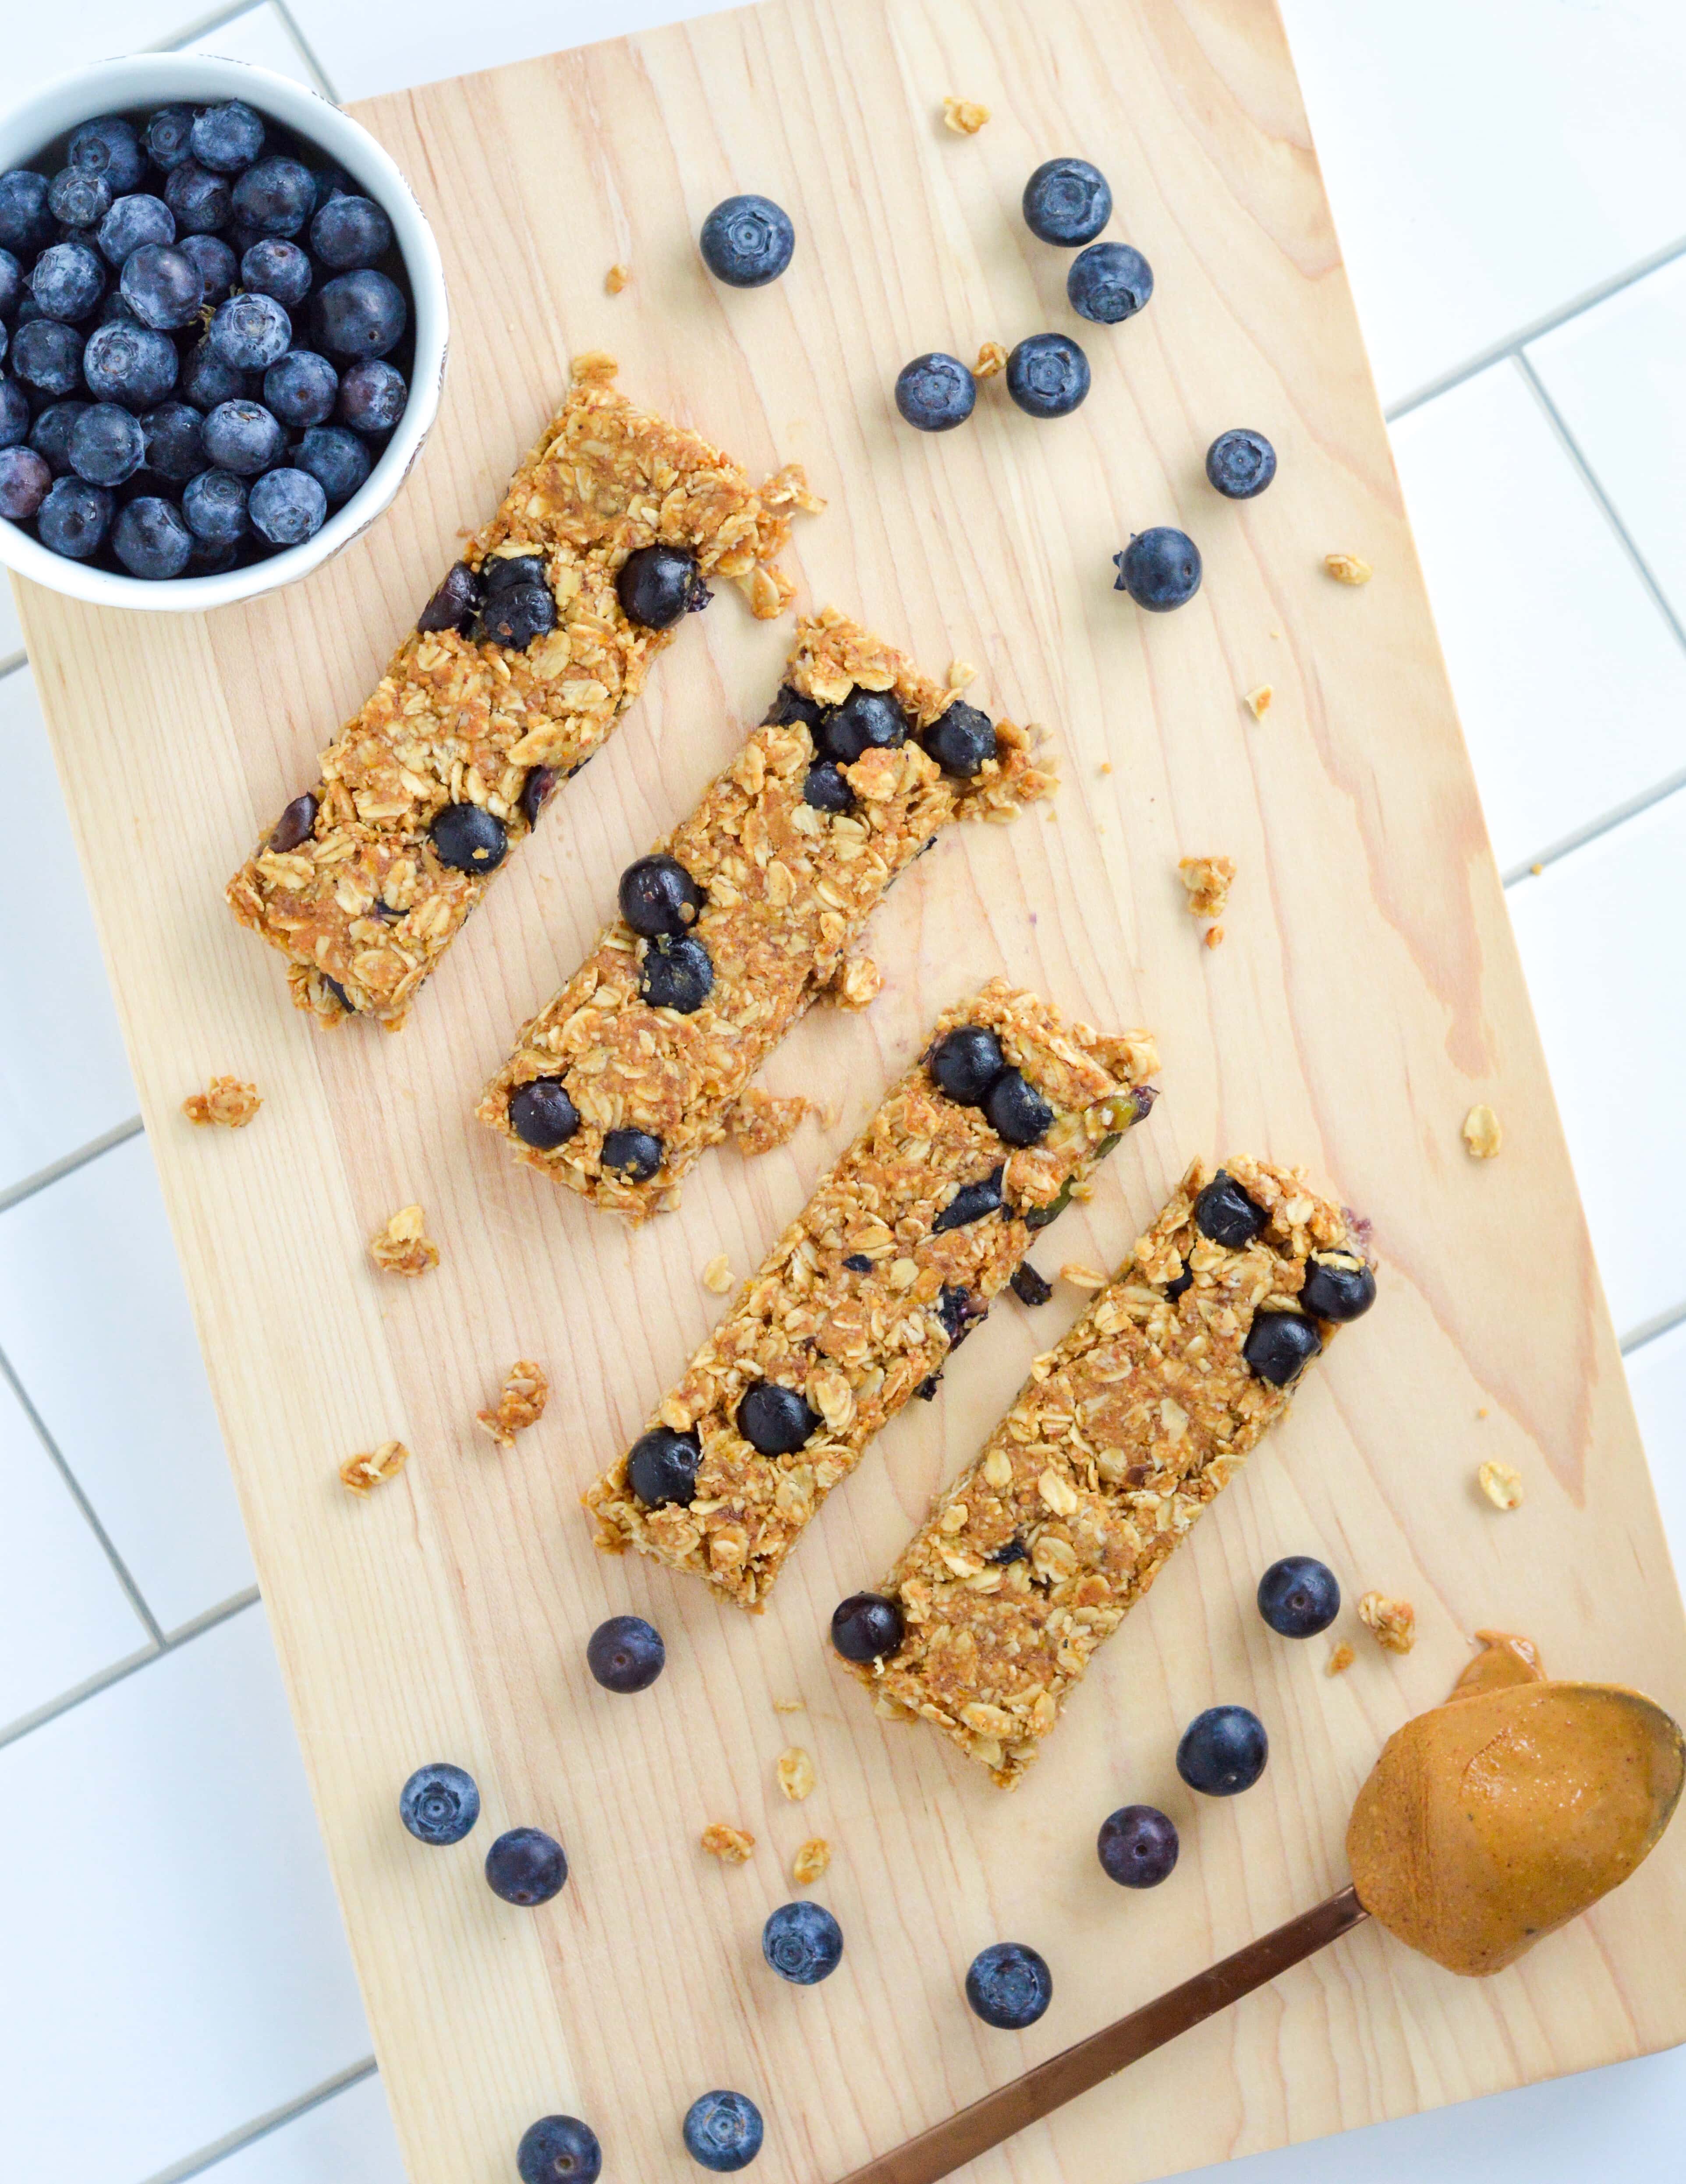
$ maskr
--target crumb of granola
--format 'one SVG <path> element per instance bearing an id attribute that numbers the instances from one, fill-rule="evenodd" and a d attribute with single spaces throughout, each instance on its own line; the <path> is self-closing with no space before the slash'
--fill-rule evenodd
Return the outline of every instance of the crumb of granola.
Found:
<path id="1" fill-rule="evenodd" d="M 946 685 L 952 690 L 961 690 L 969 686 L 977 677 L 979 671 L 971 662 L 957 657 L 950 661 L 946 674 Z"/>
<path id="2" fill-rule="evenodd" d="M 1097 1291 L 1108 1286 L 1108 1276 L 1080 1262 L 1073 1262 L 1063 1264 L 1059 1269 L 1059 1278 L 1074 1286 L 1088 1291 Z"/>
<path id="3" fill-rule="evenodd" d="M 1221 920 L 1236 869 L 1233 860 L 1224 856 L 1190 856 L 1179 861 L 1178 869 L 1186 895 L 1186 909 L 1196 918 Z"/>
<path id="4" fill-rule="evenodd" d="M 550 1391 L 547 1376 L 538 1362 L 521 1358 L 509 1370 L 495 1408 L 476 1412 L 477 1424 L 503 1448 L 513 1446 L 516 1435 L 537 1422 L 544 1412 Z"/>
<path id="5" fill-rule="evenodd" d="M 605 280 L 606 291 L 611 296 L 623 292 L 632 278 L 630 269 L 624 263 L 617 262 L 609 269 Z"/>
<path id="6" fill-rule="evenodd" d="M 1333 1648 L 1326 1664 L 1326 1674 L 1331 1677 L 1343 1674 L 1353 1665 L 1356 1657 L 1353 1646 L 1346 1641 L 1340 1641 Z"/>
<path id="7" fill-rule="evenodd" d="M 754 1852 L 756 1839 L 750 1832 L 721 1822 L 715 1822 L 706 1826 L 700 1837 L 701 1849 L 725 1864 L 741 1864 L 747 1862 Z"/>
<path id="8" fill-rule="evenodd" d="M 756 1157 L 788 1142 L 813 1104 L 801 1095 L 777 1096 L 752 1087 L 743 1093 L 729 1112 L 726 1124 L 734 1144 L 745 1158 Z"/>
<path id="9" fill-rule="evenodd" d="M 373 1451 L 357 1454 L 347 1458 L 340 1468 L 339 1477 L 343 1485 L 355 1495 L 364 1496 L 396 1475 L 409 1459 L 410 1451 L 404 1443 L 393 1439 L 379 1445 Z"/>
<path id="10" fill-rule="evenodd" d="M 806 1702 L 799 1698 L 792 1699 L 774 1699 L 772 1702 L 774 1712 L 784 1713 L 806 1712 Z"/>
<path id="11" fill-rule="evenodd" d="M 379 1269 L 405 1278 L 417 1278 L 440 1264 L 440 1252 L 436 1244 L 426 1235 L 424 1211 L 419 1204 L 412 1204 L 397 1211 L 370 1240 L 370 1256 Z"/>
<path id="12" fill-rule="evenodd" d="M 831 1862 L 831 1847 L 825 1838 L 817 1836 L 806 1840 L 798 1848 L 792 1862 L 792 1880 L 798 1886 L 812 1886 L 824 1875 Z"/>
<path id="13" fill-rule="evenodd" d="M 1270 684 L 1264 683 L 1243 694 L 1242 701 L 1256 720 L 1261 720 L 1270 709 L 1274 701 L 1274 690 Z"/>
<path id="14" fill-rule="evenodd" d="M 1543 875 L 1544 866 L 1542 862 L 1534 862 L 1530 865 L 1529 870 L 1531 874 L 1534 876 Z"/>
<path id="15" fill-rule="evenodd" d="M 1104 760 L 1100 763 L 1097 770 L 1100 776 L 1104 777 L 1110 776 L 1114 771 L 1112 762 L 1108 760 Z"/>
<path id="16" fill-rule="evenodd" d="M 1415 1619 L 1414 1607 L 1407 1601 L 1392 1599 L 1374 1590 L 1364 1593 L 1358 1604 L 1358 1616 L 1385 1650 L 1404 1655 L 1411 1650 L 1415 1641 Z"/>
<path id="17" fill-rule="evenodd" d="M 943 114 L 946 125 L 952 132 L 974 136 L 991 119 L 991 110 L 980 103 L 949 96 L 943 99 Z"/>
<path id="18" fill-rule="evenodd" d="M 1005 346 L 997 341 L 985 341 L 980 348 L 977 361 L 972 369 L 974 380 L 986 380 L 998 375 L 1005 370 L 1008 354 Z"/>
<path id="19" fill-rule="evenodd" d="M 255 1085 L 231 1076 L 212 1077 L 204 1092 L 191 1094 L 183 1102 L 181 1112 L 194 1126 L 219 1125 L 233 1129 L 245 1127 L 253 1119 L 263 1102 Z"/>
<path id="20" fill-rule="evenodd" d="M 1345 553 L 1334 553 L 1325 556 L 1325 567 L 1330 577 L 1338 582 L 1349 586 L 1360 586 L 1369 582 L 1373 573 L 1371 567 L 1359 556 Z"/>
<path id="21" fill-rule="evenodd" d="M 725 1295 L 733 1288 L 734 1278 L 728 1255 L 723 1252 L 711 1258 L 702 1268 L 701 1279 L 706 1289 L 716 1295 Z"/>
<path id="22" fill-rule="evenodd" d="M 1093 1181 L 1086 1178 L 1079 1179 L 1069 1185 L 1069 1196 L 1073 1202 L 1089 1203 L 1095 1195 L 1095 1186 Z"/>
<path id="23" fill-rule="evenodd" d="M 815 1770 L 810 1756 L 802 1747 L 790 1747 L 780 1754 L 776 1763 L 775 1772 L 779 1789 L 789 1802 L 798 1802 L 806 1798 L 815 1787 Z"/>
<path id="24" fill-rule="evenodd" d="M 1214 949 L 1221 944 L 1225 937 L 1225 928 L 1220 924 L 1214 924 L 1208 928 L 1203 936 L 1203 944 L 1209 949 Z"/>
<path id="25" fill-rule="evenodd" d="M 876 962 L 868 956 L 858 954 L 846 957 L 829 989 L 833 999 L 842 1007 L 857 1011 L 868 1007 L 881 990 L 884 975 Z"/>
<path id="26" fill-rule="evenodd" d="M 1491 1106 L 1482 1103 L 1472 1106 L 1465 1116 L 1462 1127 L 1462 1134 L 1468 1154 L 1471 1158 L 1484 1160 L 1493 1158 L 1501 1148 L 1503 1139 L 1502 1128 L 1495 1112 Z"/>
<path id="27" fill-rule="evenodd" d="M 1480 1464 L 1477 1474 L 1480 1488 L 1489 1502 L 1500 1510 L 1513 1511 L 1521 1505 L 1524 1495 L 1521 1474 L 1513 1466 L 1494 1460 L 1489 1460 Z"/>

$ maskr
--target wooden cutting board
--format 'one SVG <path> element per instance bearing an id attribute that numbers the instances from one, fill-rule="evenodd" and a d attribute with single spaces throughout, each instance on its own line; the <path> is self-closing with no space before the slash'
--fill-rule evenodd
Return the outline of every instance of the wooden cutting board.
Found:
<path id="1" fill-rule="evenodd" d="M 374 2030 L 416 2184 L 505 2184 L 521 2131 L 561 2108 L 601 2134 L 607 2177 L 692 2178 L 678 2119 L 717 2085 L 749 2092 L 768 2115 L 765 2184 L 823 2184 L 1338 1886 L 1343 1815 L 1381 1741 L 1408 1713 L 1440 1699 L 1467 1657 L 1471 1632 L 1492 1622 L 1533 1633 L 1559 1671 L 1635 1682 L 1686 1713 L 1686 1631 L 1281 28 L 1264 0 L 789 0 L 373 103 L 361 110 L 410 176 L 437 226 L 457 328 L 445 401 L 430 443 L 392 515 L 306 584 L 203 621 L 101 613 L 25 591 L 24 616 Z M 941 670 L 955 655 L 979 665 L 982 703 L 1045 722 L 1059 739 L 1065 781 L 1051 824 L 1036 816 L 945 839 L 875 926 L 882 998 L 863 1018 L 817 1011 L 768 1065 L 773 1088 L 831 1100 L 838 1118 L 752 1166 L 723 1150 L 702 1164 L 678 1212 L 634 1234 L 511 1162 L 468 1112 L 517 1023 L 579 961 L 619 871 L 687 808 L 761 712 L 789 637 L 728 598 L 661 661 L 607 755 L 557 802 L 396 1039 L 352 1026 L 334 1037 L 285 1006 L 280 967 L 222 902 L 223 881 L 377 672 L 561 393 L 571 353 L 606 347 L 634 396 L 701 427 L 751 465 L 798 457 L 831 503 L 796 542 L 806 599 L 836 602 Z M 930 1405 L 913 1405 L 829 1503 L 759 1620 L 701 1588 L 593 1552 L 577 1496 L 636 1429 L 721 1308 L 699 1270 L 718 1251 L 742 1274 L 798 1206 L 941 1006 L 1001 971 L 1096 1021 L 1157 1029 L 1165 1092 L 1041 1256 L 1114 1265 L 1195 1152 L 1248 1149 L 1307 1164 L 1375 1220 L 1382 1295 L 1113 1643 L 1022 1791 L 1007 1795 L 940 1738 L 879 1721 L 832 1667 L 823 1635 L 832 1605 L 881 1572 L 1080 1302 L 1002 1301 Z M 1486 1984 L 1462 1983 L 1365 1930 L 979 2166 L 993 2178 L 1133 2180 L 1635 2054 L 1686 2036 L 1686 1830 L 1626 1891 Z M 1094 389 L 1069 421 L 1034 424 L 997 383 L 965 431 L 925 439 L 901 428 L 889 391 L 899 365 L 928 348 L 1080 329 Z M 1064 302 L 1067 256 L 1030 238 L 1017 211 L 1028 171 L 1057 152 L 1093 155 L 1111 176 L 1124 237 L 1153 265 L 1150 308 L 1122 329 L 1081 328 Z M 811 1992 L 764 1970 L 758 1932 L 804 1837 L 835 1847 L 818 1893 L 836 1910 L 848 1949 L 840 1974 Z M 706 209 L 728 192 L 764 188 L 790 209 L 801 238 L 789 275 L 760 292 L 710 283 L 693 242 Z M 1262 1784 L 1230 1803 L 1198 1803 L 1177 1783 L 1181 1727 L 1214 1701 L 1257 1708 L 1273 1758 Z M 1205 588 L 1187 610 L 1149 619 L 1112 591 L 1111 556 L 1135 527 L 1173 522 L 1205 559 Z M 1331 1638 L 1296 1646 L 1271 1636 L 1253 1605 L 1259 1573 L 1277 1554 L 1311 1552 L 1337 1570 L 1349 1602 Z M 1052 1965 L 1056 1997 L 1034 2031 L 982 2027 L 958 1983 L 983 1944 L 1035 1943 Z M 417 1763 L 449 1758 L 478 1777 L 487 1815 L 465 1847 L 426 1851 L 402 1832 L 397 1791 Z M 1182 1862 L 1153 1894 L 1114 1888 L 1094 1856 L 1095 1831 L 1121 1802 L 1163 1805 L 1184 1830 Z M 536 1914 L 501 1905 L 480 1878 L 487 1843 L 503 1826 L 537 1823 L 567 1847 L 572 1879 Z M 619 1699 L 589 1680 L 583 1655 L 606 1614 L 651 1616 L 671 1665 L 650 1693 Z M 475 1431 L 472 1418 L 517 1355 L 536 1356 L 555 1386 L 550 1411 L 511 1455 Z M 1221 501 L 1201 460 L 1221 429 L 1269 433 L 1282 458 L 1273 488 L 1253 504 Z M 412 1285 L 376 1275 L 364 1254 L 371 1231 L 418 1197 L 445 1255 Z M 1211 952 L 1182 906 L 1176 861 L 1222 851 L 1239 867 L 1223 947 Z M 190 1129 L 178 1109 L 211 1072 L 261 1086 L 265 1106 L 237 1135 Z M 1415 1602 L 1421 1635 L 1406 1659 L 1379 1652 L 1350 1611 L 1368 1586 Z M 366 1504 L 336 1479 L 343 1457 L 397 1436 L 416 1451 L 408 1469 Z M 1505 1129 L 1496 1161 L 1466 1156 L 1459 1127 L 1471 1102 L 1490 1100 Z M 797 1742 L 813 1754 L 818 1787 L 801 1807 L 774 1787 L 774 1761 Z M 697 1848 L 705 1824 L 747 1826 L 752 1863 L 727 1869 Z M 1527 1499 L 1502 1516 L 1477 1494 L 1489 1456 L 1521 1471 Z M 982 100 L 995 118 L 975 140 L 942 125 L 945 94 Z M 1324 555 L 1352 551 L 1374 566 L 1364 589 L 1323 573 Z M 1324 1674 L 1331 1640 L 1350 1637 L 1356 1665 Z M 1256 724 L 1240 696 L 1264 682 L 1276 694 Z"/>

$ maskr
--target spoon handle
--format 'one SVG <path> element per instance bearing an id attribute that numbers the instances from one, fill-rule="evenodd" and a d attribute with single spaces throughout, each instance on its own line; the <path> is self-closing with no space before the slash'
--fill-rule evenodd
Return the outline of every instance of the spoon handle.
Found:
<path id="1" fill-rule="evenodd" d="M 1112 2025 L 1067 2048 L 890 2152 L 874 2158 L 843 2181 L 843 2184 L 932 2184 L 943 2177 L 1344 1935 L 1369 1916 L 1350 1886 Z"/>

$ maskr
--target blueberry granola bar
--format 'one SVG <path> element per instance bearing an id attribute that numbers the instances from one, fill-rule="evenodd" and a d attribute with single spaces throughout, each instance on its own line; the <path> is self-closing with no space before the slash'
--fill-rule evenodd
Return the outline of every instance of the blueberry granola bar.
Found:
<path id="1" fill-rule="evenodd" d="M 321 759 L 317 786 L 293 800 L 226 890 L 236 916 L 287 956 L 293 1002 L 330 1027 L 356 1012 L 396 1029 L 509 851 L 529 833 L 553 788 L 594 755 L 641 688 L 649 662 L 688 612 L 707 603 L 709 577 L 737 581 L 758 617 L 783 612 L 792 588 L 776 564 L 794 509 L 818 507 L 795 465 L 761 485 L 699 436 L 637 408 L 612 386 L 613 359 L 595 354 L 576 359 L 567 401 L 516 473 L 500 511 L 469 543 L 391 661 L 378 688 Z"/>
<path id="2" fill-rule="evenodd" d="M 600 1548 L 617 1554 L 629 1546 L 705 1579 L 744 1607 L 760 1607 L 788 1554 L 828 1492 L 853 1468 L 868 1440 L 916 1394 L 930 1393 L 947 1358 L 1008 1282 L 1035 1234 L 1153 1102 L 1153 1042 L 1142 1031 L 1109 1035 L 1064 1020 L 1047 1002 L 997 981 L 939 1019 L 931 1045 L 820 1184 L 629 1452 L 586 1491 Z"/>
<path id="3" fill-rule="evenodd" d="M 1360 1223 L 1307 1188 L 1301 1174 L 1241 1157 L 1214 1174 L 1198 1160 L 1123 1269 L 1054 1350 L 1036 1361 L 1024 1389 L 974 1466 L 943 1495 L 878 1596 L 857 1596 L 850 1607 L 873 1602 L 882 1652 L 850 1663 L 888 1715 L 933 1721 L 1008 1787 L 1022 1776 L 1097 1649 L 1146 1591 L 1177 1544 L 1288 1405 L 1296 1376 L 1343 1322 L 1367 1311 L 1376 1292 Z"/>
<path id="4" fill-rule="evenodd" d="M 823 992 L 860 1007 L 878 992 L 876 967 L 847 952 L 892 881 L 952 819 L 1008 820 L 1054 785 L 1026 730 L 986 716 L 834 610 L 803 622 L 769 716 L 668 841 L 622 876 L 619 916 L 564 989 L 521 1030 L 512 1057 L 487 1089 L 477 1113 L 540 1172 L 637 1222 L 677 1202 L 676 1184 L 702 1151 L 739 1127 L 750 1078 L 793 1023 Z"/>

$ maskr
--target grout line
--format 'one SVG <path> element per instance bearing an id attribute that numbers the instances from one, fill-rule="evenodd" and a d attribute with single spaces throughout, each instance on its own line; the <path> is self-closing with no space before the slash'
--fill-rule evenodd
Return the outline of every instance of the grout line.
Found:
<path id="1" fill-rule="evenodd" d="M 137 1115 L 42 1170 L 0 1192 L 0 1215 L 111 1150 L 143 1132 L 142 1118 Z"/>
<path id="2" fill-rule="evenodd" d="M 210 1610 L 142 1652 L 113 1665 L 34 1712 L 0 1730 L 0 1749 L 94 1697 L 258 1603 L 260 1595 L 255 1586 Z"/>
<path id="3" fill-rule="evenodd" d="M 1502 875 L 1502 883 L 1507 889 L 1612 831 L 1686 788 L 1686 769 L 1668 777 L 1538 853 L 1529 862 L 1516 866 Z"/>
<path id="4" fill-rule="evenodd" d="M 324 95 L 334 105 L 342 104 L 338 90 L 298 22 L 288 0 L 270 0 Z"/>
<path id="5" fill-rule="evenodd" d="M 27 654 L 21 651 L 0 660 L 0 679 L 27 666 Z"/>
<path id="6" fill-rule="evenodd" d="M 1387 421 L 1391 424 L 1540 339 L 1686 254 L 1686 237 L 1683 237 L 1527 326 L 1404 397 L 1383 412 Z"/>
<path id="7" fill-rule="evenodd" d="M 1619 1347 L 1623 1357 L 1628 1357 L 1653 1340 L 1666 1334 L 1686 1322 L 1686 1302 L 1682 1302 L 1643 1323 L 1620 1339 Z"/>
<path id="8" fill-rule="evenodd" d="M 221 2161 L 294 2120 L 377 2073 L 377 2062 L 371 2055 L 347 2068 L 310 2092 L 257 2119 L 144 2181 L 144 2184 L 183 2184 L 219 2164 Z"/>
<path id="9" fill-rule="evenodd" d="M 148 50 L 170 52 L 181 50 L 193 41 L 225 27 L 245 15 L 257 12 L 265 0 L 232 0 L 230 4 L 211 8 L 162 39 Z"/>

